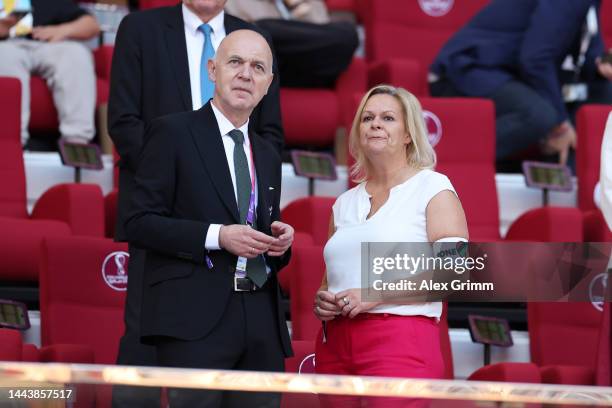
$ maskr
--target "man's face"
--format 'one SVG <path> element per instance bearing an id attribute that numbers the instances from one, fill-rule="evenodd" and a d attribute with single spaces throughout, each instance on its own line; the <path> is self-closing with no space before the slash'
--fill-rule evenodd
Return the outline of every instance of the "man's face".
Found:
<path id="1" fill-rule="evenodd" d="M 207 18 L 211 18 L 220 13 L 223 9 L 227 0 L 183 0 L 183 3 L 196 14 L 199 16 L 210 16 Z"/>
<path id="2" fill-rule="evenodd" d="M 265 39 L 256 32 L 248 30 L 239 30 L 232 33 L 225 38 L 221 44 L 214 59 L 209 61 L 209 77 L 215 84 L 215 99 L 226 109 L 232 109 L 236 112 L 252 111 L 267 92 L 273 78 L 272 69 L 272 57 L 270 49 Z"/>

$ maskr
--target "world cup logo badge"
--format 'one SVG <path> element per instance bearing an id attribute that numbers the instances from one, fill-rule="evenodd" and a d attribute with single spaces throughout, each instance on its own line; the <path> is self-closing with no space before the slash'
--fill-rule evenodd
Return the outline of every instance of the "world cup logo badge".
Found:
<path id="1" fill-rule="evenodd" d="M 106 256 L 102 266 L 102 277 L 107 285 L 114 290 L 119 291 L 127 291 L 129 253 L 122 251 L 115 251 Z"/>
<path id="2" fill-rule="evenodd" d="M 608 273 L 602 273 L 595 276 L 592 280 L 589 285 L 589 297 L 593 306 L 602 313 L 603 309 L 605 300 L 605 292 L 607 287 L 608 279 Z"/>
<path id="3" fill-rule="evenodd" d="M 309 354 L 302 360 L 299 366 L 298 371 L 299 374 L 314 374 L 315 372 L 315 354 Z"/>
<path id="4" fill-rule="evenodd" d="M 428 139 L 432 147 L 435 147 L 439 142 L 442 136 L 442 124 L 440 120 L 437 115 L 432 112 L 428 111 L 423 111 L 423 116 L 428 135 Z"/>
<path id="5" fill-rule="evenodd" d="M 454 0 L 418 0 L 419 5 L 422 11 L 426 14 L 433 17 L 440 17 L 446 15 L 450 11 L 453 6 Z"/>

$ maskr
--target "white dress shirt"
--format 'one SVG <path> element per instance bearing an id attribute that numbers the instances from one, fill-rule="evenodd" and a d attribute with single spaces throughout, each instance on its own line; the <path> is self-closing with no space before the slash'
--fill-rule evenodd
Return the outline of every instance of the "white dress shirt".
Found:
<path id="1" fill-rule="evenodd" d="M 230 172 L 232 184 L 237 203 L 237 192 L 233 153 L 235 143 L 229 135 L 230 130 L 238 129 L 244 134 L 244 140 L 243 148 L 247 159 L 251 181 L 255 175 L 253 174 L 254 166 L 251 153 L 251 147 L 248 132 L 248 120 L 238 128 L 233 125 L 213 103 L 211 103 L 212 110 L 216 118 L 221 135 L 226 157 Z M 219 242 L 219 234 L 222 224 L 211 224 L 206 235 L 205 248 L 208 250 L 216 250 L 220 249 Z M 255 206 L 257 206 L 257 184 L 255 179 Z"/>
<path id="2" fill-rule="evenodd" d="M 189 9 L 183 3 L 182 8 L 188 60 L 193 111 L 202 107 L 200 81 L 200 66 L 204 43 L 204 34 L 198 29 L 203 22 Z M 207 22 L 212 27 L 211 37 L 212 45 L 216 52 L 219 45 L 226 35 L 224 24 L 224 10 Z"/>

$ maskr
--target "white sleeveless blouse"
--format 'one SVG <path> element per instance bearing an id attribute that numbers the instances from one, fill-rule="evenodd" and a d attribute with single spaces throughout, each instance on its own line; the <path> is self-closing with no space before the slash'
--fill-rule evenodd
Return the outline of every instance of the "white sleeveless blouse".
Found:
<path id="1" fill-rule="evenodd" d="M 446 190 L 455 191 L 449 179 L 444 175 L 431 170 L 421 170 L 409 179 L 391 189 L 387 202 L 370 218 L 366 219 L 370 211 L 370 196 L 362 183 L 340 195 L 333 206 L 333 214 L 336 231 L 325 246 L 324 253 L 327 273 L 328 291 L 335 293 L 348 289 L 361 287 L 361 242 L 428 242 L 426 227 L 426 209 L 429 202 L 439 192 Z M 368 312 L 375 313 L 388 313 L 400 315 L 420 315 L 439 318 L 442 310 L 442 304 L 438 302 L 407 304 L 381 304 Z"/>

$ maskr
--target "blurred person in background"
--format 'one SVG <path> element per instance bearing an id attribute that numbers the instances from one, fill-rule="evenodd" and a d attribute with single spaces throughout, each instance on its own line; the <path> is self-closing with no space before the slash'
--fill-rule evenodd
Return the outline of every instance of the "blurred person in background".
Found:
<path id="1" fill-rule="evenodd" d="M 225 6 L 227 12 L 255 24 L 270 35 L 278 61 L 280 77 L 280 86 L 285 87 L 310 88 L 330 88 L 334 86 L 337 79 L 349 66 L 359 42 L 355 24 L 348 21 L 331 21 L 327 6 L 323 0 L 231 0 Z"/>
<path id="2" fill-rule="evenodd" d="M 30 116 L 30 75 L 38 75 L 44 78 L 51 91 L 59 119 L 59 128 L 62 139 L 72 142 L 85 143 L 91 141 L 95 134 L 96 77 L 92 52 L 81 41 L 92 39 L 99 34 L 100 29 L 96 19 L 70 0 L 31 0 L 31 10 L 14 9 L 20 4 L 15 0 L 2 0 L 4 6 L 0 14 L 0 76 L 18 77 L 22 87 L 21 110 L 21 140 L 26 149 L 29 138 L 28 128 Z"/>
<path id="3" fill-rule="evenodd" d="M 493 0 L 446 43 L 430 68 L 430 91 L 433 96 L 462 96 L 492 98 L 496 109 L 497 161 L 509 159 L 534 144 L 540 143 L 542 155 L 558 155 L 560 163 L 567 163 L 570 148 L 576 148 L 576 134 L 573 123 L 574 112 L 584 103 L 612 103 L 612 64 L 600 60 L 605 51 L 598 19 L 600 0 Z"/>
<path id="4" fill-rule="evenodd" d="M 435 153 L 428 140 L 420 104 L 414 95 L 401 88 L 381 85 L 371 89 L 362 99 L 353 122 L 349 139 L 350 151 L 356 161 L 350 173 L 358 185 L 339 196 L 334 205 L 330 227 L 330 237 L 324 249 L 326 272 L 320 289 L 315 296 L 314 313 L 325 324 L 316 341 L 316 372 L 322 374 L 334 374 L 422 378 L 444 378 L 444 365 L 440 347 L 438 321 L 442 311 L 442 302 L 395 304 L 361 300 L 361 242 L 443 242 L 468 241 L 468 230 L 464 211 L 451 183 L 446 176 L 433 170 L 436 163 Z M 359 397 L 328 396 L 320 398 L 324 406 L 362 406 Z M 369 406 L 406 406 L 406 399 L 368 399 Z M 411 406 L 420 406 L 422 401 L 413 401 Z"/>

